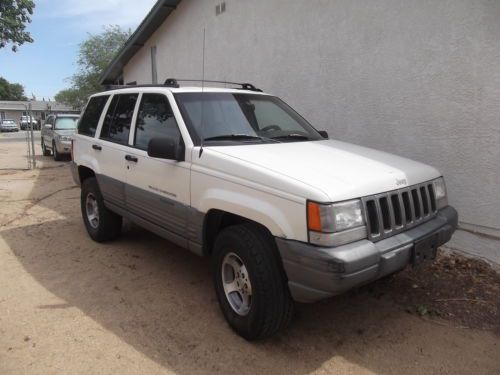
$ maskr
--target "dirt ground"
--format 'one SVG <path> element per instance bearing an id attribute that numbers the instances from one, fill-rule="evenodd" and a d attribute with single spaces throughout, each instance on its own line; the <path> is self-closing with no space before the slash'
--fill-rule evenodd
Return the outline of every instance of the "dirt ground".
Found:
<path id="1" fill-rule="evenodd" d="M 486 266 L 457 257 L 443 257 L 437 264 L 414 271 L 409 270 L 383 281 L 313 305 L 300 305 L 292 326 L 284 333 L 262 342 L 248 343 L 231 332 L 219 311 L 211 282 L 208 262 L 130 224 L 125 225 L 123 236 L 113 243 L 96 244 L 87 236 L 80 216 L 79 189 L 73 185 L 67 162 L 55 163 L 45 158 L 41 169 L 34 171 L 0 170 L 0 374 L 116 374 L 126 374 L 265 373 L 301 374 L 310 373 L 363 374 L 500 374 L 500 346 L 498 304 L 500 299 L 498 275 Z M 10 143 L 0 145 L 10 156 L 22 149 Z"/>

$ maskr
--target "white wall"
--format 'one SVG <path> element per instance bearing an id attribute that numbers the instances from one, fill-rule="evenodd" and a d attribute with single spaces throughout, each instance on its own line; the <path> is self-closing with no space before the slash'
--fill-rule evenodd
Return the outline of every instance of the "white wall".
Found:
<path id="1" fill-rule="evenodd" d="M 480 254 L 500 263 L 500 241 L 500 231 L 500 1 L 484 0 L 381 0 L 375 1 L 331 0 L 226 0 L 227 11 L 220 16 L 215 15 L 216 0 L 183 0 L 173 13 L 124 69 L 125 82 L 151 83 L 150 46 L 158 45 L 158 81 L 171 77 L 201 77 L 203 27 L 206 29 L 205 79 L 248 81 L 283 98 L 320 129 L 328 129 L 332 137 L 392 152 L 431 164 L 439 168 L 446 178 L 451 202 L 459 211 L 461 224 L 466 229 L 486 233 L 488 238 L 461 232 L 452 243 L 453 247 Z"/>

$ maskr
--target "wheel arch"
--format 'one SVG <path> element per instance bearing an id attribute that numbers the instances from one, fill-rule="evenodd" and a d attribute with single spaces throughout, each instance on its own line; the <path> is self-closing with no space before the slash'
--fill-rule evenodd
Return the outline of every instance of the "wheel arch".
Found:
<path id="1" fill-rule="evenodd" d="M 81 184 L 88 178 L 97 176 L 96 175 L 95 172 L 91 168 L 81 165 L 79 166 L 78 167 L 78 176 Z"/>
<path id="2" fill-rule="evenodd" d="M 259 222 L 232 212 L 219 209 L 210 209 L 205 216 L 203 224 L 203 254 L 206 256 L 211 256 L 217 235 L 223 230 L 228 227 L 241 224 L 252 224 L 258 228 L 272 239 L 274 238 L 273 234 L 270 229 L 263 224 Z"/>

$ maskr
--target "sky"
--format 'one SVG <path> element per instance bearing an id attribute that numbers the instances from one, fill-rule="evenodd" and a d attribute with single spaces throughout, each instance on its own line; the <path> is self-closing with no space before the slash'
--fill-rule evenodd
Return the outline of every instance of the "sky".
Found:
<path id="1" fill-rule="evenodd" d="M 56 93 L 70 85 L 68 79 L 77 69 L 76 63 L 79 44 L 91 34 L 97 34 L 103 31 L 103 26 L 113 24 L 134 31 L 139 24 L 157 0 L 35 0 L 35 8 L 31 23 L 27 27 L 35 43 L 21 45 L 16 53 L 11 50 L 10 45 L 0 50 L 0 75 L 12 83 L 19 83 L 24 86 L 26 95 L 30 98 L 34 95 L 40 100 L 54 97 Z"/>

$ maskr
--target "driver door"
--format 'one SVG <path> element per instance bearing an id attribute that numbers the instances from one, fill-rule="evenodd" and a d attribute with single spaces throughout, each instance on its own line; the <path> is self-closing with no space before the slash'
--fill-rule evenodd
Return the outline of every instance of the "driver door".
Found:
<path id="1" fill-rule="evenodd" d="M 187 230 L 187 218 L 190 201 L 190 163 L 155 158 L 148 156 L 147 149 L 149 140 L 156 137 L 170 137 L 182 142 L 182 138 L 168 99 L 163 93 L 143 93 L 139 99 L 140 103 L 130 140 L 126 158 L 127 168 L 127 183 L 125 191 L 127 210 L 152 224 L 156 225 L 174 235 L 171 239 L 181 245 L 186 246 Z"/>

